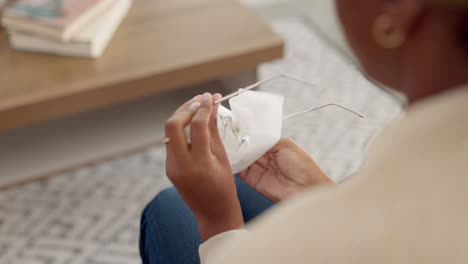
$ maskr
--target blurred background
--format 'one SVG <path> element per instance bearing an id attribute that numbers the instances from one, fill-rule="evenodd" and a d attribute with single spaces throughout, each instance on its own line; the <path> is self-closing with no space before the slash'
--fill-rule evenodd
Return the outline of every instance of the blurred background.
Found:
<path id="1" fill-rule="evenodd" d="M 260 90 L 283 94 L 285 98 L 285 112 L 290 113 L 329 103 L 338 103 L 364 114 L 367 118 L 361 119 L 339 109 L 329 108 L 284 121 L 283 136 L 292 138 L 314 157 L 328 175 L 340 183 L 352 176 L 360 166 L 366 145 L 373 135 L 401 112 L 401 103 L 365 78 L 346 53 L 333 11 L 333 1 L 314 0 L 235 0 L 217 1 L 211 0 L 149 1 L 139 0 L 130 4 L 128 11 L 121 3 L 120 21 L 113 14 L 115 32 L 96 30 L 90 26 L 87 33 L 70 33 L 72 37 L 62 39 L 67 29 L 52 32 L 44 29 L 31 28 L 13 12 L 0 33 L 0 104 L 0 195 L 0 263 L 140 263 L 138 249 L 139 217 L 144 206 L 161 190 L 171 185 L 165 177 L 165 152 L 162 144 L 164 123 L 171 113 L 184 101 L 206 91 L 228 93 L 252 83 L 281 74 L 302 78 L 317 85 L 312 87 L 294 81 L 282 79 L 262 86 Z M 101 43 L 102 51 L 93 53 L 94 42 Z M 108 32 L 108 44 L 96 39 L 102 38 L 103 32 Z M 113 9 L 111 1 L 100 12 Z M 13 44 L 13 35 L 19 42 Z"/>

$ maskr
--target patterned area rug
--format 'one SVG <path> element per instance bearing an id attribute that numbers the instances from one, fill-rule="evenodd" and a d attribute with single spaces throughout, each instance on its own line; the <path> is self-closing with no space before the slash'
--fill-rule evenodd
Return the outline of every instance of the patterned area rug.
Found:
<path id="1" fill-rule="evenodd" d="M 140 212 L 148 201 L 163 188 L 170 185 L 164 174 L 164 148 L 156 147 L 147 151 L 66 173 L 60 176 L 0 193 L 0 263 L 10 264 L 17 263 L 57 264 L 74 263 L 104 264 L 139 263 L 138 246 L 138 237 Z M 317 84 L 314 89 L 285 79 L 261 88 L 265 90 L 281 92 L 286 95 L 286 112 L 292 112 L 330 102 L 342 103 L 366 115 L 366 119 L 359 119 L 341 110 L 330 109 L 308 114 L 285 123 L 284 135 L 292 137 L 314 156 L 328 174 L 338 181 L 344 180 L 356 171 L 361 161 L 363 150 L 367 141 L 372 134 L 400 112 L 400 107 L 396 101 L 363 78 L 358 71 L 320 38 L 301 16 L 271 20 L 272 27 L 287 41 L 286 59 L 262 66 L 259 73 L 261 79 L 283 73 L 307 79 Z"/>

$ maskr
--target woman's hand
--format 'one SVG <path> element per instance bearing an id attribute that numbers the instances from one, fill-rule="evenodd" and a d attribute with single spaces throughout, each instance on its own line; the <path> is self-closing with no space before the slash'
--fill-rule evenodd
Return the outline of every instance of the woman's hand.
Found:
<path id="1" fill-rule="evenodd" d="M 283 139 L 255 163 L 238 175 L 248 184 L 260 193 L 275 202 L 284 200 L 295 194 L 300 192 L 309 187 L 314 185 L 330 183 L 335 183 L 320 168 L 313 159 L 292 140 L 288 138 Z"/>
<path id="2" fill-rule="evenodd" d="M 213 95 L 206 93 L 202 96 L 198 96 L 181 106 L 166 123 L 166 137 L 170 140 L 166 145 L 167 151 L 166 170 L 169 178 L 187 205 L 193 212 L 197 220 L 201 238 L 206 240 L 213 236 L 223 232 L 243 227 L 244 223 L 235 183 L 231 168 L 218 131 L 216 122 L 217 118 L 218 105 L 213 105 L 213 101 L 221 98 L 220 94 Z M 187 143 L 185 128 L 190 124 L 191 138 L 191 144 Z"/>

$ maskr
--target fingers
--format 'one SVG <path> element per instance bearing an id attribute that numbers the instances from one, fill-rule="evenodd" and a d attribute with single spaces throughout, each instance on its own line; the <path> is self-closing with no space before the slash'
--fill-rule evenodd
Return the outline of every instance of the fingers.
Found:
<path id="1" fill-rule="evenodd" d="M 204 93 L 202 99 L 201 104 L 198 110 L 193 118 L 191 125 L 191 142 L 192 146 L 191 150 L 196 158 L 203 158 L 208 156 L 211 152 L 209 122 L 212 115 L 213 107 L 213 96 L 209 93 Z"/>
<path id="2" fill-rule="evenodd" d="M 170 144 L 167 144 L 168 156 L 172 153 L 177 153 L 177 155 L 189 155 L 191 151 L 195 157 L 205 157 L 213 152 L 218 155 L 224 154 L 224 148 L 217 127 L 217 112 L 220 104 L 213 105 L 213 101 L 223 97 L 218 93 L 213 96 L 207 92 L 202 96 L 197 96 L 180 107 L 168 121 L 166 124 L 166 137 L 170 138 Z M 185 132 L 185 128 L 189 123 L 191 126 L 191 145 L 188 144 Z"/>
<path id="3" fill-rule="evenodd" d="M 262 175 L 263 174 L 258 172 L 259 170 L 263 171 L 267 170 L 269 166 L 271 161 L 270 160 L 269 153 L 266 153 L 261 157 L 253 164 L 243 171 L 239 172 L 238 174 L 241 178 L 247 182 L 251 182 L 251 180 L 247 179 L 250 175 L 257 173 L 258 175 Z"/>
<path id="4" fill-rule="evenodd" d="M 218 119 L 218 113 L 219 105 L 221 104 L 215 104 L 212 112 L 209 127 L 212 140 L 211 142 L 212 150 L 216 157 L 220 158 L 221 157 L 225 154 L 225 150 L 222 141 L 221 137 L 220 137 L 217 123 Z M 215 94 L 213 97 L 214 102 L 215 101 L 220 99 L 223 97 L 219 94 Z"/>
<path id="5" fill-rule="evenodd" d="M 189 152 L 189 145 L 187 144 L 187 140 L 185 132 L 185 128 L 191 121 L 200 106 L 200 101 L 201 97 L 196 97 L 185 104 L 175 112 L 171 118 L 166 122 L 165 131 L 166 137 L 170 139 L 169 144 L 166 144 L 168 155 L 173 155 L 171 154 L 177 153 L 177 155 L 187 156 Z"/>
<path id="6" fill-rule="evenodd" d="M 211 117 L 210 124 L 218 125 L 217 124 L 218 111 L 220 104 L 221 103 L 216 103 L 218 104 L 214 104 L 212 114 L 211 112 Z M 218 93 L 217 93 L 213 95 L 213 101 L 216 101 L 222 98 L 222 95 Z"/>
<path id="7" fill-rule="evenodd" d="M 194 102 L 201 102 L 202 96 L 200 95 L 198 95 L 196 96 L 182 105 L 182 106 L 177 109 L 175 113 L 176 113 L 187 110 Z"/>

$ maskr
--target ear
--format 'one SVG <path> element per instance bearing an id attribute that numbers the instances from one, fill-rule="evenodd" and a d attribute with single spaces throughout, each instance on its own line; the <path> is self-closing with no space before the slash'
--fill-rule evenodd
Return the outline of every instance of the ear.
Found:
<path id="1" fill-rule="evenodd" d="M 392 18 L 395 24 L 395 30 L 409 35 L 414 28 L 417 24 L 423 13 L 424 7 L 424 0 L 385 0 L 386 2 L 383 12 L 391 18 Z"/>
<path id="2" fill-rule="evenodd" d="M 392 49 L 401 47 L 406 41 L 410 37 L 411 33 L 417 25 L 419 20 L 423 13 L 424 7 L 422 0 L 383 0 L 384 2 L 383 9 L 379 15 L 375 19 L 372 29 L 373 36 L 378 45 L 387 49 Z"/>

